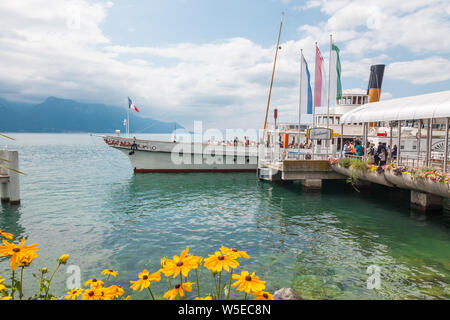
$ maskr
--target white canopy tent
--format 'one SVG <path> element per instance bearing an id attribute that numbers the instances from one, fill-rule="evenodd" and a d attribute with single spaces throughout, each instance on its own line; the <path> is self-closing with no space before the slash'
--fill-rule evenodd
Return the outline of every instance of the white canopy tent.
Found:
<path id="1" fill-rule="evenodd" d="M 388 100 L 365 104 L 345 114 L 341 118 L 341 124 L 359 123 L 408 120 L 433 119 L 450 117 L 450 91 L 439 92 L 428 94 Z"/>
<path id="2" fill-rule="evenodd" d="M 344 124 L 354 124 L 363 123 L 364 127 L 364 141 L 367 142 L 368 128 L 370 123 L 379 122 L 391 122 L 396 121 L 398 124 L 398 150 L 397 161 L 400 161 L 400 157 L 401 127 L 402 121 L 409 120 L 418 121 L 419 135 L 421 135 L 422 125 L 425 119 L 428 123 L 426 161 L 427 166 L 431 163 L 432 123 L 442 123 L 446 124 L 445 148 L 444 153 L 443 168 L 446 173 L 448 165 L 447 161 L 448 157 L 448 144 L 449 140 L 448 136 L 450 115 L 450 91 L 443 91 L 434 93 L 395 99 L 388 100 L 365 104 L 345 114 L 341 118 L 341 131 L 343 137 Z M 420 157 L 420 139 L 418 139 L 418 160 Z M 390 137 L 392 142 L 392 126 Z"/>

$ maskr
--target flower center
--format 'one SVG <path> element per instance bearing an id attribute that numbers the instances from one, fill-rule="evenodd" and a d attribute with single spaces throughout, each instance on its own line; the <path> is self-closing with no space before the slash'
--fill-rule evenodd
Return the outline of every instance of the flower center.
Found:
<path id="1" fill-rule="evenodd" d="M 233 252 L 237 252 L 238 250 L 235 248 L 232 249 Z"/>
<path id="2" fill-rule="evenodd" d="M 148 278 L 147 274 L 146 276 L 145 274 L 143 277 L 143 280 L 147 280 Z"/>
<path id="3" fill-rule="evenodd" d="M 263 296 L 263 297 L 267 299 L 268 298 L 268 294 L 264 293 Z"/>
<path id="4" fill-rule="evenodd" d="M 174 287 L 177 289 L 178 289 L 182 286 L 179 284 L 178 284 Z"/>
<path id="5" fill-rule="evenodd" d="M 97 279 L 93 279 L 92 282 L 97 282 Z"/>
<path id="6" fill-rule="evenodd" d="M 226 258 L 222 255 L 218 257 L 218 260 L 223 260 Z"/>
<path id="7" fill-rule="evenodd" d="M 20 252 L 20 248 L 14 248 L 13 251 L 17 253 L 18 252 Z"/>
<path id="8" fill-rule="evenodd" d="M 246 276 L 245 280 L 247 281 L 251 281 L 252 279 L 253 278 L 249 275 L 247 276 Z"/>
<path id="9" fill-rule="evenodd" d="M 109 272 L 113 272 L 113 270 L 111 269 L 109 269 Z"/>
<path id="10" fill-rule="evenodd" d="M 183 262 L 181 261 L 180 260 L 177 264 L 177 267 L 179 267 L 183 266 Z"/>
<path id="11" fill-rule="evenodd" d="M 92 297 L 94 294 L 94 293 L 95 292 L 91 291 L 87 294 Z"/>

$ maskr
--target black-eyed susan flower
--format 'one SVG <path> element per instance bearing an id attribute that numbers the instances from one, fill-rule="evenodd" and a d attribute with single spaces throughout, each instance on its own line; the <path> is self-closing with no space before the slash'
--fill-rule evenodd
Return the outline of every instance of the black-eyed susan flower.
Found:
<path id="1" fill-rule="evenodd" d="M 220 249 L 221 252 L 226 255 L 232 256 L 235 258 L 242 257 L 248 259 L 250 258 L 246 251 L 241 251 L 235 248 L 228 248 L 224 246 L 223 245 Z"/>
<path id="2" fill-rule="evenodd" d="M 113 299 L 121 297 L 124 293 L 124 291 L 120 286 L 116 285 L 113 285 L 105 289 L 105 295 L 109 298 L 107 299 L 113 300 Z"/>
<path id="3" fill-rule="evenodd" d="M 131 285 L 130 288 L 131 288 L 135 291 L 139 290 L 141 291 L 144 289 L 149 287 L 152 281 L 156 281 L 156 282 L 161 280 L 161 270 L 159 270 L 153 274 L 149 274 L 149 270 L 145 269 L 140 273 L 138 275 L 139 280 L 135 281 L 130 281 Z"/>
<path id="4" fill-rule="evenodd" d="M 14 239 L 13 238 L 13 234 L 5 232 L 4 230 L 0 229 L 0 236 L 1 236 L 10 240 Z"/>
<path id="5" fill-rule="evenodd" d="M 30 265 L 33 260 L 39 255 L 32 251 L 30 251 L 28 252 L 22 253 L 18 255 L 17 256 L 16 264 L 21 267 L 25 267 Z"/>
<path id="6" fill-rule="evenodd" d="M 212 297 L 210 296 L 208 296 L 203 298 L 199 297 L 197 297 L 193 300 L 212 300 Z"/>
<path id="7" fill-rule="evenodd" d="M 263 291 L 265 288 L 265 281 L 260 280 L 258 276 L 255 276 L 255 273 L 249 274 L 249 272 L 244 270 L 245 271 L 242 271 L 240 275 L 238 274 L 234 274 L 232 275 L 233 279 L 239 280 L 232 284 L 232 288 L 237 286 L 237 290 L 240 291 L 245 291 L 246 293 Z"/>
<path id="8" fill-rule="evenodd" d="M 116 277 L 118 275 L 118 271 L 115 271 L 111 269 L 106 269 L 101 272 L 104 276 L 105 275 Z"/>
<path id="9" fill-rule="evenodd" d="M 90 289 L 86 289 L 82 295 L 82 300 L 101 300 L 102 296 L 101 287 L 96 287 L 92 288 L 92 286 Z"/>
<path id="10" fill-rule="evenodd" d="M 6 289 L 6 287 L 3 283 L 5 279 L 6 278 L 2 278 L 0 275 L 0 291 L 2 291 Z"/>
<path id="11" fill-rule="evenodd" d="M 102 286 L 104 283 L 104 282 L 100 280 L 93 278 L 95 279 L 91 279 L 86 282 L 85 282 L 84 286 L 87 287 L 89 286 L 90 288 L 94 288 Z"/>
<path id="12" fill-rule="evenodd" d="M 226 271 L 230 271 L 230 268 L 234 269 L 238 267 L 239 263 L 237 262 L 233 256 L 223 255 L 220 251 L 216 251 L 214 255 L 209 255 L 209 257 L 205 259 L 204 263 L 204 267 L 214 272 L 219 272 L 223 270 L 221 269 L 225 269 Z"/>
<path id="13" fill-rule="evenodd" d="M 16 271 L 17 267 L 17 256 L 31 252 L 35 252 L 39 250 L 39 248 L 35 246 L 39 245 L 36 243 L 28 246 L 24 246 L 26 240 L 24 237 L 19 244 L 20 245 L 17 245 L 13 243 L 9 243 L 8 241 L 4 240 L 2 241 L 4 245 L 0 245 L 0 257 L 5 256 L 11 256 L 11 260 L 10 263 L 12 270 Z"/>
<path id="14" fill-rule="evenodd" d="M 83 289 L 79 289 L 75 288 L 70 290 L 69 290 L 66 295 L 65 298 L 68 299 L 76 300 L 78 296 L 82 295 Z"/>
<path id="15" fill-rule="evenodd" d="M 59 263 L 62 264 L 66 264 L 70 256 L 71 255 L 65 254 L 63 254 L 63 256 L 62 254 L 58 260 Z"/>
<path id="16" fill-rule="evenodd" d="M 267 292 L 253 292 L 252 294 L 256 295 L 257 296 L 253 299 L 256 300 L 274 300 L 273 295 Z"/>
<path id="17" fill-rule="evenodd" d="M 12 297 L 10 296 L 7 296 L 0 298 L 0 300 L 12 300 Z"/>
<path id="18" fill-rule="evenodd" d="M 184 297 L 185 296 L 185 292 L 183 291 L 190 292 L 192 291 L 192 285 L 195 283 L 190 282 L 186 282 L 181 285 L 179 284 L 176 285 L 174 289 L 170 290 L 169 291 L 165 293 L 163 297 L 167 299 L 174 300 L 177 296 L 178 294 L 180 297 Z"/>
<path id="19" fill-rule="evenodd" d="M 181 254 L 179 258 L 177 255 L 173 255 L 173 260 L 169 260 L 165 261 L 165 265 L 161 271 L 168 277 L 173 276 L 174 279 L 181 273 L 184 277 L 188 276 L 189 271 L 195 268 L 198 268 L 198 261 L 199 260 L 188 254 L 189 250 L 188 246 Z"/>
<path id="20" fill-rule="evenodd" d="M 193 264 L 196 266 L 192 268 L 194 269 L 198 269 L 200 267 L 203 260 L 203 258 L 199 256 L 189 256 L 192 257 Z"/>

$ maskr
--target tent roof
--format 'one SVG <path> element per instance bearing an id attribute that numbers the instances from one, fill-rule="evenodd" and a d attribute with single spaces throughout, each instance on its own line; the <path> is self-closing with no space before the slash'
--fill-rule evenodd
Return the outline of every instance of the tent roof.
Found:
<path id="1" fill-rule="evenodd" d="M 348 112 L 341 117 L 341 123 L 353 123 L 376 122 L 386 121 L 409 120 L 430 119 L 450 117 L 450 91 L 443 91 L 434 93 L 388 100 L 365 104 Z"/>

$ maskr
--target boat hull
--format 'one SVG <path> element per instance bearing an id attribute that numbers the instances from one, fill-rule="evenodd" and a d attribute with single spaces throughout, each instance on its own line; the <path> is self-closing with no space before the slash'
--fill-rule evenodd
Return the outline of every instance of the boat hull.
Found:
<path id="1" fill-rule="evenodd" d="M 178 173 L 201 172 L 256 172 L 258 160 L 257 147 L 250 147 L 238 146 L 240 147 L 212 145 L 200 143 L 193 143 L 169 142 L 145 140 L 136 140 L 136 150 L 132 150 L 133 139 L 117 137 L 104 137 L 104 141 L 110 146 L 119 150 L 129 158 L 135 173 Z"/>

